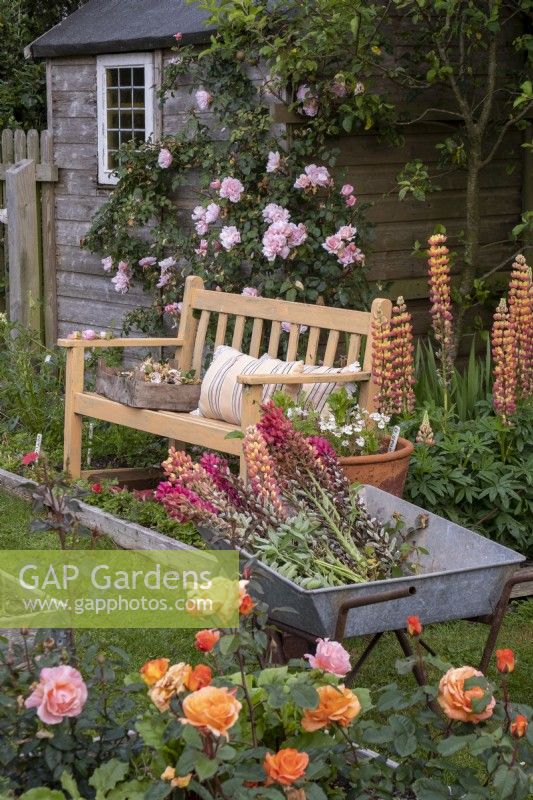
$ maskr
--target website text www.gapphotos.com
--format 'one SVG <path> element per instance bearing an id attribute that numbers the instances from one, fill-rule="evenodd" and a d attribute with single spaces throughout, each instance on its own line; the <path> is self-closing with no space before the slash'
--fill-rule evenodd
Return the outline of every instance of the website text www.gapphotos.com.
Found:
<path id="1" fill-rule="evenodd" d="M 238 620 L 238 590 L 239 568 L 238 554 L 233 551 L 177 551 L 4 551 L 0 572 L 0 627 L 81 627 L 131 627 L 145 628 L 222 626 L 231 628 Z"/>

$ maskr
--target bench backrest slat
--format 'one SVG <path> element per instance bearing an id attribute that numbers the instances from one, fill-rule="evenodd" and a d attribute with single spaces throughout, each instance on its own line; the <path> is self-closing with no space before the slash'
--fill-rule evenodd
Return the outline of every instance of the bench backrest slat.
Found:
<path id="1" fill-rule="evenodd" d="M 181 369 L 195 369 L 197 375 L 201 373 L 207 335 L 212 321 L 216 320 L 215 347 L 230 343 L 233 348 L 243 350 L 243 343 L 248 343 L 248 351 L 254 358 L 262 355 L 268 340 L 267 351 L 270 357 L 296 361 L 305 352 L 305 364 L 322 364 L 328 367 L 336 366 L 337 357 L 345 363 L 352 363 L 360 359 L 363 336 L 366 340 L 363 371 L 371 373 L 371 316 L 379 308 L 385 318 L 390 318 L 392 304 L 386 299 L 374 299 L 371 313 L 324 306 L 320 301 L 315 305 L 213 291 L 204 289 L 202 280 L 196 276 L 187 277 L 178 336 L 187 342 L 181 350 Z M 369 409 L 373 407 L 376 388 L 371 381 L 361 383 L 360 402 Z M 288 323 L 288 334 L 283 332 L 282 323 Z"/>

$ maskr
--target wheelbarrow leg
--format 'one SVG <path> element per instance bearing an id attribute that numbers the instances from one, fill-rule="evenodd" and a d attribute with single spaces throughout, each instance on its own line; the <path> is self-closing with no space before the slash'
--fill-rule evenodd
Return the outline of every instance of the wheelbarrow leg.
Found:
<path id="1" fill-rule="evenodd" d="M 510 601 L 512 590 L 515 586 L 523 583 L 527 583 L 533 580 L 533 569 L 519 569 L 505 584 L 501 595 L 493 614 L 482 620 L 489 624 L 490 628 L 480 664 L 479 669 L 485 674 L 488 668 L 506 612 Z"/>
<path id="2" fill-rule="evenodd" d="M 380 633 L 374 634 L 366 646 L 361 655 L 355 664 L 345 678 L 345 682 L 347 685 L 351 685 L 354 679 L 381 638 L 383 634 L 381 631 Z"/>

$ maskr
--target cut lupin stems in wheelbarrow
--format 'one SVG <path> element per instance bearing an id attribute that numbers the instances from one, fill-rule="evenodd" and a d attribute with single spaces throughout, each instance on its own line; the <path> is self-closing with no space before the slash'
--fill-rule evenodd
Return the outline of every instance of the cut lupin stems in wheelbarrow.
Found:
<path id="1" fill-rule="evenodd" d="M 439 622 L 466 619 L 491 625 L 481 665 L 485 670 L 492 653 L 513 585 L 533 579 L 532 571 L 521 570 L 518 575 L 513 575 L 524 557 L 511 550 L 476 533 L 371 486 L 364 486 L 361 491 L 370 514 L 383 520 L 390 518 L 393 513 L 401 514 L 407 527 L 417 530 L 412 539 L 421 550 L 416 557 L 418 570 L 412 575 L 367 583 L 312 590 L 306 590 L 280 575 L 260 561 L 253 561 L 253 579 L 261 586 L 262 596 L 271 608 L 270 614 L 273 625 L 294 639 L 301 638 L 301 645 L 327 637 L 339 641 L 353 636 L 369 635 L 373 637 L 357 664 L 356 669 L 360 668 L 383 633 L 394 630 L 405 655 L 411 655 L 410 643 L 404 633 L 407 616 L 418 615 L 424 625 Z M 250 556 L 242 553 L 244 561 Z"/>

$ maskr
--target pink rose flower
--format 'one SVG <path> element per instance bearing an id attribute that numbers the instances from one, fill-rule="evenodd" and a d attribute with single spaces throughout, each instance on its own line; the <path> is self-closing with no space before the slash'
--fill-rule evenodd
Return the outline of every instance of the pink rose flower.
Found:
<path id="1" fill-rule="evenodd" d="M 104 271 L 108 272 L 112 269 L 113 265 L 113 260 L 111 256 L 107 256 L 101 260 L 102 268 L 103 266 Z"/>
<path id="2" fill-rule="evenodd" d="M 353 195 L 349 195 L 346 199 L 346 204 L 348 207 L 352 207 L 356 204 L 357 200 L 357 198 L 352 194 Z"/>
<path id="3" fill-rule="evenodd" d="M 288 241 L 289 247 L 293 248 L 300 245 L 307 239 L 307 230 L 305 224 L 301 223 L 297 225 L 290 223 L 289 225 L 290 231 L 289 229 Z"/>
<path id="4" fill-rule="evenodd" d="M 208 91 L 204 90 L 197 90 L 195 94 L 196 103 L 200 111 L 207 111 L 213 99 L 213 97 Z"/>
<path id="5" fill-rule="evenodd" d="M 325 672 L 330 673 L 342 678 L 350 671 L 351 667 L 349 654 L 341 644 L 335 641 L 331 641 L 327 639 L 319 639 L 318 642 L 315 655 L 306 654 L 304 657 L 308 659 L 310 666 L 314 669 L 319 669 Z"/>
<path id="6" fill-rule="evenodd" d="M 244 187 L 240 180 L 232 177 L 224 177 L 221 183 L 219 194 L 221 198 L 226 198 L 231 202 L 235 203 L 239 201 L 244 190 Z"/>
<path id="7" fill-rule="evenodd" d="M 342 98 L 346 95 L 347 91 L 346 88 L 345 79 L 342 74 L 337 74 L 334 79 L 334 81 L 331 85 L 331 90 L 337 97 Z"/>
<path id="8" fill-rule="evenodd" d="M 299 87 L 296 94 L 296 99 L 301 102 L 304 102 L 310 93 L 310 87 L 304 84 Z"/>
<path id="9" fill-rule="evenodd" d="M 315 98 L 311 98 L 305 102 L 302 107 L 303 113 L 309 117 L 313 117 L 317 115 L 319 108 L 318 102 Z"/>
<path id="10" fill-rule="evenodd" d="M 95 330 L 91 329 L 87 329 L 82 331 L 81 338 L 84 340 L 88 340 L 86 341 L 93 340 L 99 338 L 99 337 Z"/>
<path id="11" fill-rule="evenodd" d="M 165 313 L 173 315 L 180 315 L 181 313 L 183 304 L 180 302 L 176 302 L 165 305 L 164 309 Z"/>
<path id="12" fill-rule="evenodd" d="M 126 294 L 129 291 L 131 278 L 131 271 L 128 263 L 124 261 L 120 261 L 117 268 L 117 274 L 111 279 L 111 283 L 115 286 L 115 291 L 122 294 Z"/>
<path id="13" fill-rule="evenodd" d="M 226 251 L 230 251 L 236 244 L 240 243 L 241 239 L 240 233 L 235 226 L 224 226 L 221 231 L 219 237 L 220 242 Z"/>
<path id="14" fill-rule="evenodd" d="M 339 234 L 335 234 L 328 237 L 322 245 L 322 246 L 328 253 L 333 254 L 339 251 L 343 244 L 342 238 Z"/>
<path id="15" fill-rule="evenodd" d="M 205 210 L 205 221 L 208 225 L 214 222 L 218 219 L 220 211 L 220 206 L 215 203 L 210 203 Z"/>
<path id="16" fill-rule="evenodd" d="M 305 189 L 309 187 L 315 188 L 320 187 L 327 187 L 331 185 L 332 179 L 327 168 L 323 166 L 318 166 L 314 164 L 304 167 L 304 172 L 297 179 L 294 185 L 295 188 L 303 188 Z"/>
<path id="17" fill-rule="evenodd" d="M 311 182 L 308 176 L 302 173 L 297 179 L 294 184 L 294 188 L 305 189 L 311 186 Z"/>
<path id="18" fill-rule="evenodd" d="M 286 333 L 290 333 L 291 327 L 291 323 L 287 321 L 282 321 L 281 326 L 282 330 Z M 304 334 L 308 329 L 308 326 L 304 325 L 300 325 L 299 330 L 300 334 Z"/>
<path id="19" fill-rule="evenodd" d="M 285 208 L 275 203 L 270 203 L 263 209 L 262 213 L 263 219 L 270 224 L 276 222 L 288 222 L 290 218 L 290 212 Z"/>
<path id="20" fill-rule="evenodd" d="M 354 263 L 363 264 L 365 257 L 363 252 L 352 242 L 338 253 L 338 262 L 344 266 L 348 266 Z"/>
<path id="21" fill-rule="evenodd" d="M 199 236 L 203 236 L 208 233 L 208 225 L 205 219 L 204 220 L 200 220 L 195 224 L 195 228 L 196 232 Z"/>
<path id="22" fill-rule="evenodd" d="M 201 239 L 199 245 L 195 250 L 194 253 L 203 258 L 207 255 L 208 247 L 208 241 L 205 239 Z"/>
<path id="23" fill-rule="evenodd" d="M 80 673 L 75 668 L 65 665 L 41 669 L 39 683 L 32 693 L 25 701 L 25 708 L 37 707 L 37 716 L 46 724 L 57 724 L 62 722 L 65 717 L 75 717 L 80 714 L 86 702 L 88 694 L 86 686 Z"/>
<path id="24" fill-rule="evenodd" d="M 266 168 L 266 173 L 273 173 L 278 171 L 280 167 L 281 161 L 281 156 L 279 152 L 274 152 L 270 151 L 268 157 Z"/>
<path id="25" fill-rule="evenodd" d="M 245 287 L 242 292 L 241 294 L 245 296 L 254 297 L 258 297 L 259 293 L 257 289 L 253 287 Z"/>
<path id="26" fill-rule="evenodd" d="M 139 260 L 138 264 L 143 268 L 147 268 L 145 267 L 156 265 L 157 261 L 156 257 L 151 256 L 147 256 Z"/>
<path id="27" fill-rule="evenodd" d="M 175 34 L 174 35 L 174 39 L 178 42 L 180 42 L 183 37 L 183 33 L 179 32 Z"/>
<path id="28" fill-rule="evenodd" d="M 158 164 L 162 169 L 166 169 L 170 167 L 173 161 L 173 156 L 167 148 L 162 148 L 159 153 L 158 158 Z"/>
<path id="29" fill-rule="evenodd" d="M 346 225 L 339 228 L 338 235 L 343 239 L 349 241 L 353 239 L 357 232 L 357 230 L 354 226 L 350 225 Z"/>
<path id="30" fill-rule="evenodd" d="M 221 185 L 221 181 L 219 179 L 215 179 L 210 182 L 210 188 L 215 190 L 219 190 Z"/>
<path id="31" fill-rule="evenodd" d="M 341 189 L 340 192 L 341 195 L 346 197 L 347 196 L 353 193 L 354 189 L 354 187 L 350 184 L 344 184 Z"/>
<path id="32" fill-rule="evenodd" d="M 77 340 L 81 339 L 81 332 L 79 331 L 73 331 L 68 334 L 67 338 L 70 340 Z"/>

